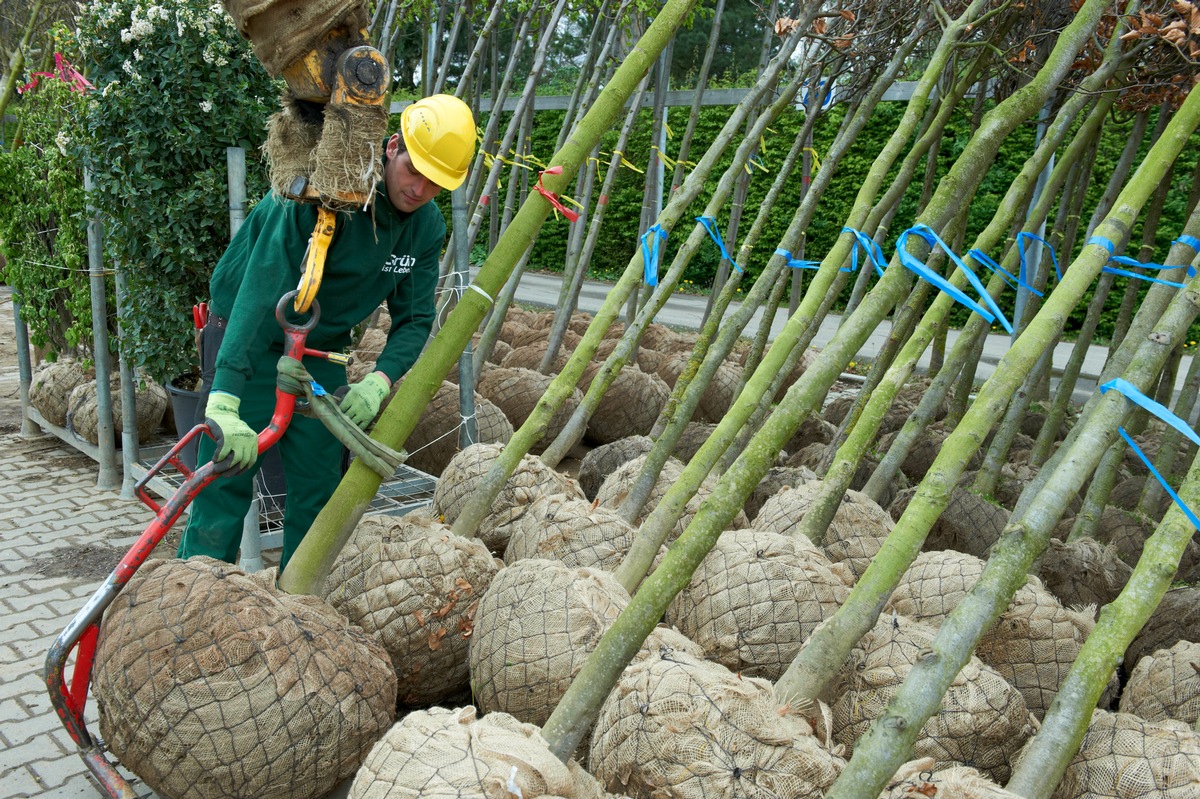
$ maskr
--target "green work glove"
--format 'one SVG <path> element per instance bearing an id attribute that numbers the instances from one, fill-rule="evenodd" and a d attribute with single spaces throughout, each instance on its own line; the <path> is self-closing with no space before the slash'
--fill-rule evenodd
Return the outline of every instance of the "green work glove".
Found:
<path id="1" fill-rule="evenodd" d="M 231 468 L 245 469 L 253 466 L 258 456 L 258 444 L 257 435 L 239 416 L 240 399 L 234 395 L 219 391 L 212 391 L 205 409 L 206 420 L 216 440 L 216 462 L 231 458 Z"/>
<path id="2" fill-rule="evenodd" d="M 355 425 L 364 430 L 378 414 L 382 403 L 390 391 L 390 384 L 384 376 L 377 372 L 369 374 L 360 381 L 352 385 L 338 407 Z"/>

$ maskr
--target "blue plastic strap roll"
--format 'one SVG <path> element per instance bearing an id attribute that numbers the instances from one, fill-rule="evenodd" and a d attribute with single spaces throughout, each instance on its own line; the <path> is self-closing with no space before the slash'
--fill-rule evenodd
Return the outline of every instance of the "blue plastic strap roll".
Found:
<path id="1" fill-rule="evenodd" d="M 901 264 L 918 276 L 935 286 L 958 302 L 990 322 L 998 320 L 1008 333 L 1012 333 L 1012 326 L 986 290 L 979 279 L 932 229 L 925 225 L 919 224 L 904 231 L 898 239 L 896 248 Z M 915 235 L 923 239 L 932 250 L 936 246 L 941 246 L 953 263 L 963 271 L 968 281 L 979 295 L 986 308 L 956 288 L 948 281 L 930 269 L 922 262 L 907 252 L 907 240 L 910 235 Z"/>
<path id="2" fill-rule="evenodd" d="M 967 256 L 1001 276 L 1010 287 L 1014 288 L 1023 287 L 1040 297 L 1045 295 L 1020 278 L 1011 274 L 989 256 L 981 251 L 973 248 L 967 252 Z M 1021 273 L 1024 274 L 1024 268 Z"/>
<path id="3" fill-rule="evenodd" d="M 1135 386 L 1123 379 L 1118 378 L 1098 387 L 1102 394 L 1110 390 L 1116 390 L 1128 399 L 1174 428 L 1194 443 L 1200 446 L 1200 438 L 1190 426 L 1164 406 L 1146 396 Z M 1168 494 L 1196 529 L 1200 529 L 1200 520 L 1169 485 L 1122 426 L 1117 429 L 1127 443 L 1131 447 Z"/>
<path id="4" fill-rule="evenodd" d="M 719 231 L 717 230 L 714 219 L 709 216 L 699 216 L 694 219 L 705 227 L 710 236 L 719 249 L 723 259 L 730 261 L 734 269 L 740 273 L 745 271 L 737 264 L 727 250 Z"/>
<path id="5" fill-rule="evenodd" d="M 852 261 L 849 269 L 843 268 L 839 271 L 858 271 L 858 253 L 861 248 L 873 266 L 878 276 L 882 277 L 887 264 L 880 247 L 871 237 L 856 229 L 844 226 L 841 231 L 851 233 L 856 241 L 851 254 Z"/>
<path id="6" fill-rule="evenodd" d="M 1022 232 L 1018 234 L 1016 239 L 1020 256 L 1020 277 L 1023 282 L 1028 278 L 1025 246 L 1025 242 L 1030 239 L 1040 242 L 1046 247 L 1050 254 L 1058 281 L 1062 282 L 1062 275 L 1054 248 L 1043 238 L 1032 233 Z"/>
<path id="7" fill-rule="evenodd" d="M 1127 256 L 1114 256 L 1115 248 L 1113 242 L 1103 237 L 1094 236 L 1089 239 L 1087 243 L 1102 246 L 1109 252 L 1109 261 L 1132 267 L 1159 271 L 1180 268 L 1180 266 L 1166 266 L 1150 262 L 1142 262 Z M 1177 288 L 1183 288 L 1185 284 L 1152 277 L 1135 272 L 1105 265 L 1101 270 L 1114 275 L 1127 277 Z M 1196 270 L 1188 265 L 1186 274 L 1189 278 L 1196 276 Z"/>
<path id="8" fill-rule="evenodd" d="M 654 224 L 641 236 L 641 244 L 644 260 L 644 278 L 646 285 L 653 287 L 658 284 L 657 273 L 660 245 L 666 241 L 668 233 L 658 224 Z M 652 245 L 648 243 L 648 239 L 654 234 Z"/>
<path id="9" fill-rule="evenodd" d="M 785 258 L 787 266 L 794 269 L 819 269 L 821 262 L 794 258 L 790 252 L 781 248 L 777 248 L 774 253 Z"/>

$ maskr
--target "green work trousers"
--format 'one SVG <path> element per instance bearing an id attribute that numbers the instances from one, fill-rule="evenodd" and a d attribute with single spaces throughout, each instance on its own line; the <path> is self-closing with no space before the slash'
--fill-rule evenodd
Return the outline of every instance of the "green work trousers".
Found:
<path id="1" fill-rule="evenodd" d="M 340 481 L 344 448 L 319 420 L 296 414 L 278 444 L 287 486 L 280 573 Z M 237 560 L 244 520 L 253 498 L 254 478 L 264 460 L 261 454 L 254 467 L 239 474 L 220 476 L 201 491 L 190 505 L 187 525 L 177 555 L 182 558 L 204 555 L 232 563 Z M 275 408 L 276 365 L 280 354 L 273 351 L 256 364 L 253 377 L 245 385 L 239 411 L 240 416 L 254 431 L 260 431 L 268 425 Z M 317 358 L 304 358 L 305 366 L 319 384 L 331 393 L 346 382 L 345 367 Z M 214 455 L 214 441 L 204 436 L 198 446 L 198 464 L 207 463 Z M 207 395 L 205 390 L 200 413 Z"/>

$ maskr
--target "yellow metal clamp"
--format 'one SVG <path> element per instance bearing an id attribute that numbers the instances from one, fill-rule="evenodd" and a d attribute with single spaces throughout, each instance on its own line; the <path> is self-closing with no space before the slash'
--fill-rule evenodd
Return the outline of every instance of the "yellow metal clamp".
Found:
<path id="1" fill-rule="evenodd" d="M 336 213 L 322 206 L 317 208 L 318 216 L 305 256 L 303 273 L 297 288 L 297 295 L 294 301 L 294 308 L 299 313 L 307 312 L 316 296 L 320 286 L 328 250 L 334 233 L 336 222 Z"/>

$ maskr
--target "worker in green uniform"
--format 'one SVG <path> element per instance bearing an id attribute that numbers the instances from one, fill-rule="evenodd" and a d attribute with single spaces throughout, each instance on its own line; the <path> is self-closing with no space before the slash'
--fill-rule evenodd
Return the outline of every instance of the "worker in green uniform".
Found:
<path id="1" fill-rule="evenodd" d="M 385 301 L 392 320 L 388 338 L 373 372 L 351 386 L 339 405 L 351 420 L 364 429 L 376 415 L 393 382 L 412 366 L 424 346 L 435 314 L 434 293 L 446 228 L 441 212 L 431 201 L 441 189 L 456 189 L 463 181 L 476 144 L 475 122 L 468 105 L 449 95 L 435 95 L 408 106 L 402 114 L 400 130 L 386 141 L 384 175 L 369 208 L 339 214 L 318 294 L 320 321 L 308 335 L 307 347 L 331 351 L 343 350 L 351 341 L 351 330 Z M 193 501 L 177 556 L 205 555 L 235 563 L 244 519 L 252 502 L 253 478 L 261 464 L 256 433 L 268 425 L 275 406 L 276 365 L 283 352 L 283 332 L 273 316 L 279 299 L 298 284 L 308 241 L 316 223 L 317 207 L 270 195 L 254 207 L 218 263 L 212 276 L 209 320 L 201 336 L 206 365 L 202 393 L 209 393 L 204 413 L 218 440 L 201 440 L 198 461 L 230 459 L 239 471 L 210 483 Z M 341 477 L 342 446 L 318 419 L 296 415 L 278 444 L 287 486 L 280 573 L 334 490 Z M 344 366 L 308 357 L 304 364 L 315 380 L 330 391 L 347 383 Z"/>

